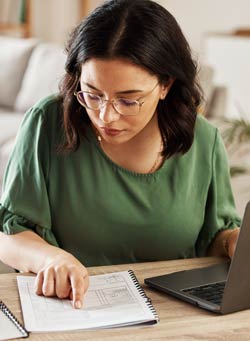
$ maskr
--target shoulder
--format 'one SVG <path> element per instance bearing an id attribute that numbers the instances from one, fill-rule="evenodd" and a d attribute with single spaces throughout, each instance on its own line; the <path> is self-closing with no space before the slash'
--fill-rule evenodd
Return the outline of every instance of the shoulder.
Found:
<path id="1" fill-rule="evenodd" d="M 195 126 L 193 143 L 189 151 L 187 152 L 186 157 L 191 159 L 193 163 L 194 160 L 199 161 L 200 166 L 211 163 L 217 145 L 221 143 L 222 140 L 219 133 L 217 128 L 210 123 L 206 118 L 198 114 L 196 120 Z"/>
<path id="2" fill-rule="evenodd" d="M 56 95 L 51 95 L 44 98 L 39 101 L 27 111 L 24 117 L 21 128 L 25 126 L 31 129 L 40 129 L 44 127 L 53 127 L 55 128 L 60 126 L 63 119 L 63 111 L 62 100 L 59 96 L 55 94 Z"/>
<path id="3" fill-rule="evenodd" d="M 62 128 L 63 116 L 63 112 L 62 101 L 60 97 L 56 95 L 50 95 L 50 96 L 43 98 L 27 111 L 25 114 L 17 135 L 19 143 L 29 143 L 33 144 L 39 141 L 50 141 L 50 144 L 60 140 L 63 134 Z"/>
<path id="4" fill-rule="evenodd" d="M 218 143 L 223 145 L 223 142 L 217 127 L 216 127 L 212 124 L 204 117 L 198 114 L 197 117 L 195 126 L 194 137 L 193 145 L 191 149 L 198 151 L 198 150 L 202 153 L 208 153 L 208 156 L 211 152 L 213 154 L 215 148 Z"/>
<path id="5" fill-rule="evenodd" d="M 34 105 L 35 108 L 40 108 L 41 110 L 56 109 L 62 105 L 62 101 L 61 97 L 57 94 L 53 94 L 43 98 Z"/>
<path id="6" fill-rule="evenodd" d="M 30 108 L 26 114 L 26 116 L 33 115 L 37 116 L 38 115 L 42 116 L 45 118 L 51 118 L 52 116 L 56 116 L 62 113 L 62 99 L 57 94 L 53 94 L 53 95 L 48 96 L 38 101 L 35 105 Z"/>
<path id="7" fill-rule="evenodd" d="M 226 159 L 226 155 L 224 146 L 223 141 L 219 133 L 217 128 L 210 123 L 207 119 L 200 115 L 197 115 L 195 126 L 194 137 L 192 145 L 188 152 L 183 155 L 179 159 L 180 163 L 185 171 L 188 169 L 189 174 L 191 174 L 194 178 L 196 177 L 203 180 L 212 176 L 214 161 L 219 158 L 223 163 Z"/>
<path id="8" fill-rule="evenodd" d="M 207 142 L 211 142 L 215 141 L 216 137 L 218 134 L 218 129 L 214 126 L 204 117 L 199 114 L 197 116 L 195 127 L 195 132 L 194 136 L 195 140 L 202 141 L 204 142 L 205 138 Z"/>

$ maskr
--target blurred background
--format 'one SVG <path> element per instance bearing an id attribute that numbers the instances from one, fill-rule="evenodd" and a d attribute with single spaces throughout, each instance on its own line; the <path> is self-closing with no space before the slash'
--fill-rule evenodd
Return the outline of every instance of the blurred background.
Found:
<path id="1" fill-rule="evenodd" d="M 249 182 L 250 157 L 249 153 L 250 139 L 250 89 L 249 85 L 250 73 L 250 0 L 155 0 L 174 15 L 181 27 L 192 49 L 193 56 L 197 61 L 200 69 L 199 79 L 204 91 L 204 102 L 198 110 L 222 131 L 228 150 L 231 168 L 232 180 L 237 206 L 242 215 L 245 204 L 250 196 Z M 42 97 L 57 91 L 59 81 L 64 71 L 65 56 L 64 45 L 71 30 L 98 5 L 102 4 L 104 0 L 0 0 L 0 188 L 5 167 L 14 143 L 17 130 L 26 110 Z"/>
<path id="2" fill-rule="evenodd" d="M 200 63 L 212 66 L 212 74 L 205 77 L 213 77 L 214 85 L 218 86 L 217 92 L 216 107 L 210 108 L 211 114 L 238 118 L 240 107 L 244 113 L 250 111 L 250 107 L 248 99 L 248 81 L 250 74 L 249 62 L 250 58 L 250 0 L 201 0 L 155 0 L 166 8 L 175 16 L 192 48 L 195 57 Z M 59 44 L 63 46 L 72 28 L 92 10 L 103 2 L 103 0 L 0 0 L 0 35 L 7 35 L 38 38 L 44 42 L 49 42 Z M 207 86 L 207 91 L 212 90 Z"/>

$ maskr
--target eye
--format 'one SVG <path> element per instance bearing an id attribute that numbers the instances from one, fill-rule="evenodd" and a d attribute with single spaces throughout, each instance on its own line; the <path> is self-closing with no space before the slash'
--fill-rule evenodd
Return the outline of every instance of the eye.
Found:
<path id="1" fill-rule="evenodd" d="M 135 106 L 137 105 L 137 101 L 133 100 L 125 99 L 126 98 L 121 98 L 116 101 L 120 104 L 119 105 L 128 107 Z"/>
<path id="2" fill-rule="evenodd" d="M 100 96 L 90 93 L 85 93 L 86 99 L 88 100 L 95 101 L 99 101 L 100 100 Z"/>

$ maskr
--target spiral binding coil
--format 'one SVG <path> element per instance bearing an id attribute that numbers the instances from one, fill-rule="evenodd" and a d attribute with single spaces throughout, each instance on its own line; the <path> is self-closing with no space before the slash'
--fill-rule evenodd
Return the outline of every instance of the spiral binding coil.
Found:
<path id="1" fill-rule="evenodd" d="M 18 329 L 22 334 L 24 337 L 28 337 L 28 333 L 27 331 L 21 324 L 17 319 L 11 312 L 8 308 L 3 302 L 4 301 L 0 301 L 0 310 L 6 315 L 8 319 L 12 321 L 13 323 Z"/>
<path id="2" fill-rule="evenodd" d="M 157 323 L 159 321 L 159 317 L 155 309 L 152 304 L 151 300 L 146 294 L 144 290 L 140 284 L 136 276 L 133 271 L 134 270 L 128 270 L 130 276 L 132 280 L 135 285 L 135 286 L 140 294 L 145 300 L 146 304 L 152 313 Z"/>

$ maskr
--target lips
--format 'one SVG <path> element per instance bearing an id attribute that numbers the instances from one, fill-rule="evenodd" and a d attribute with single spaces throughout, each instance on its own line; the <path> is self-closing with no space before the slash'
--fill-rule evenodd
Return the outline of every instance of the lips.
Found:
<path id="1" fill-rule="evenodd" d="M 112 136 L 116 136 L 120 134 L 123 130 L 114 129 L 102 127 L 103 128 L 101 128 L 103 132 L 107 135 Z"/>

